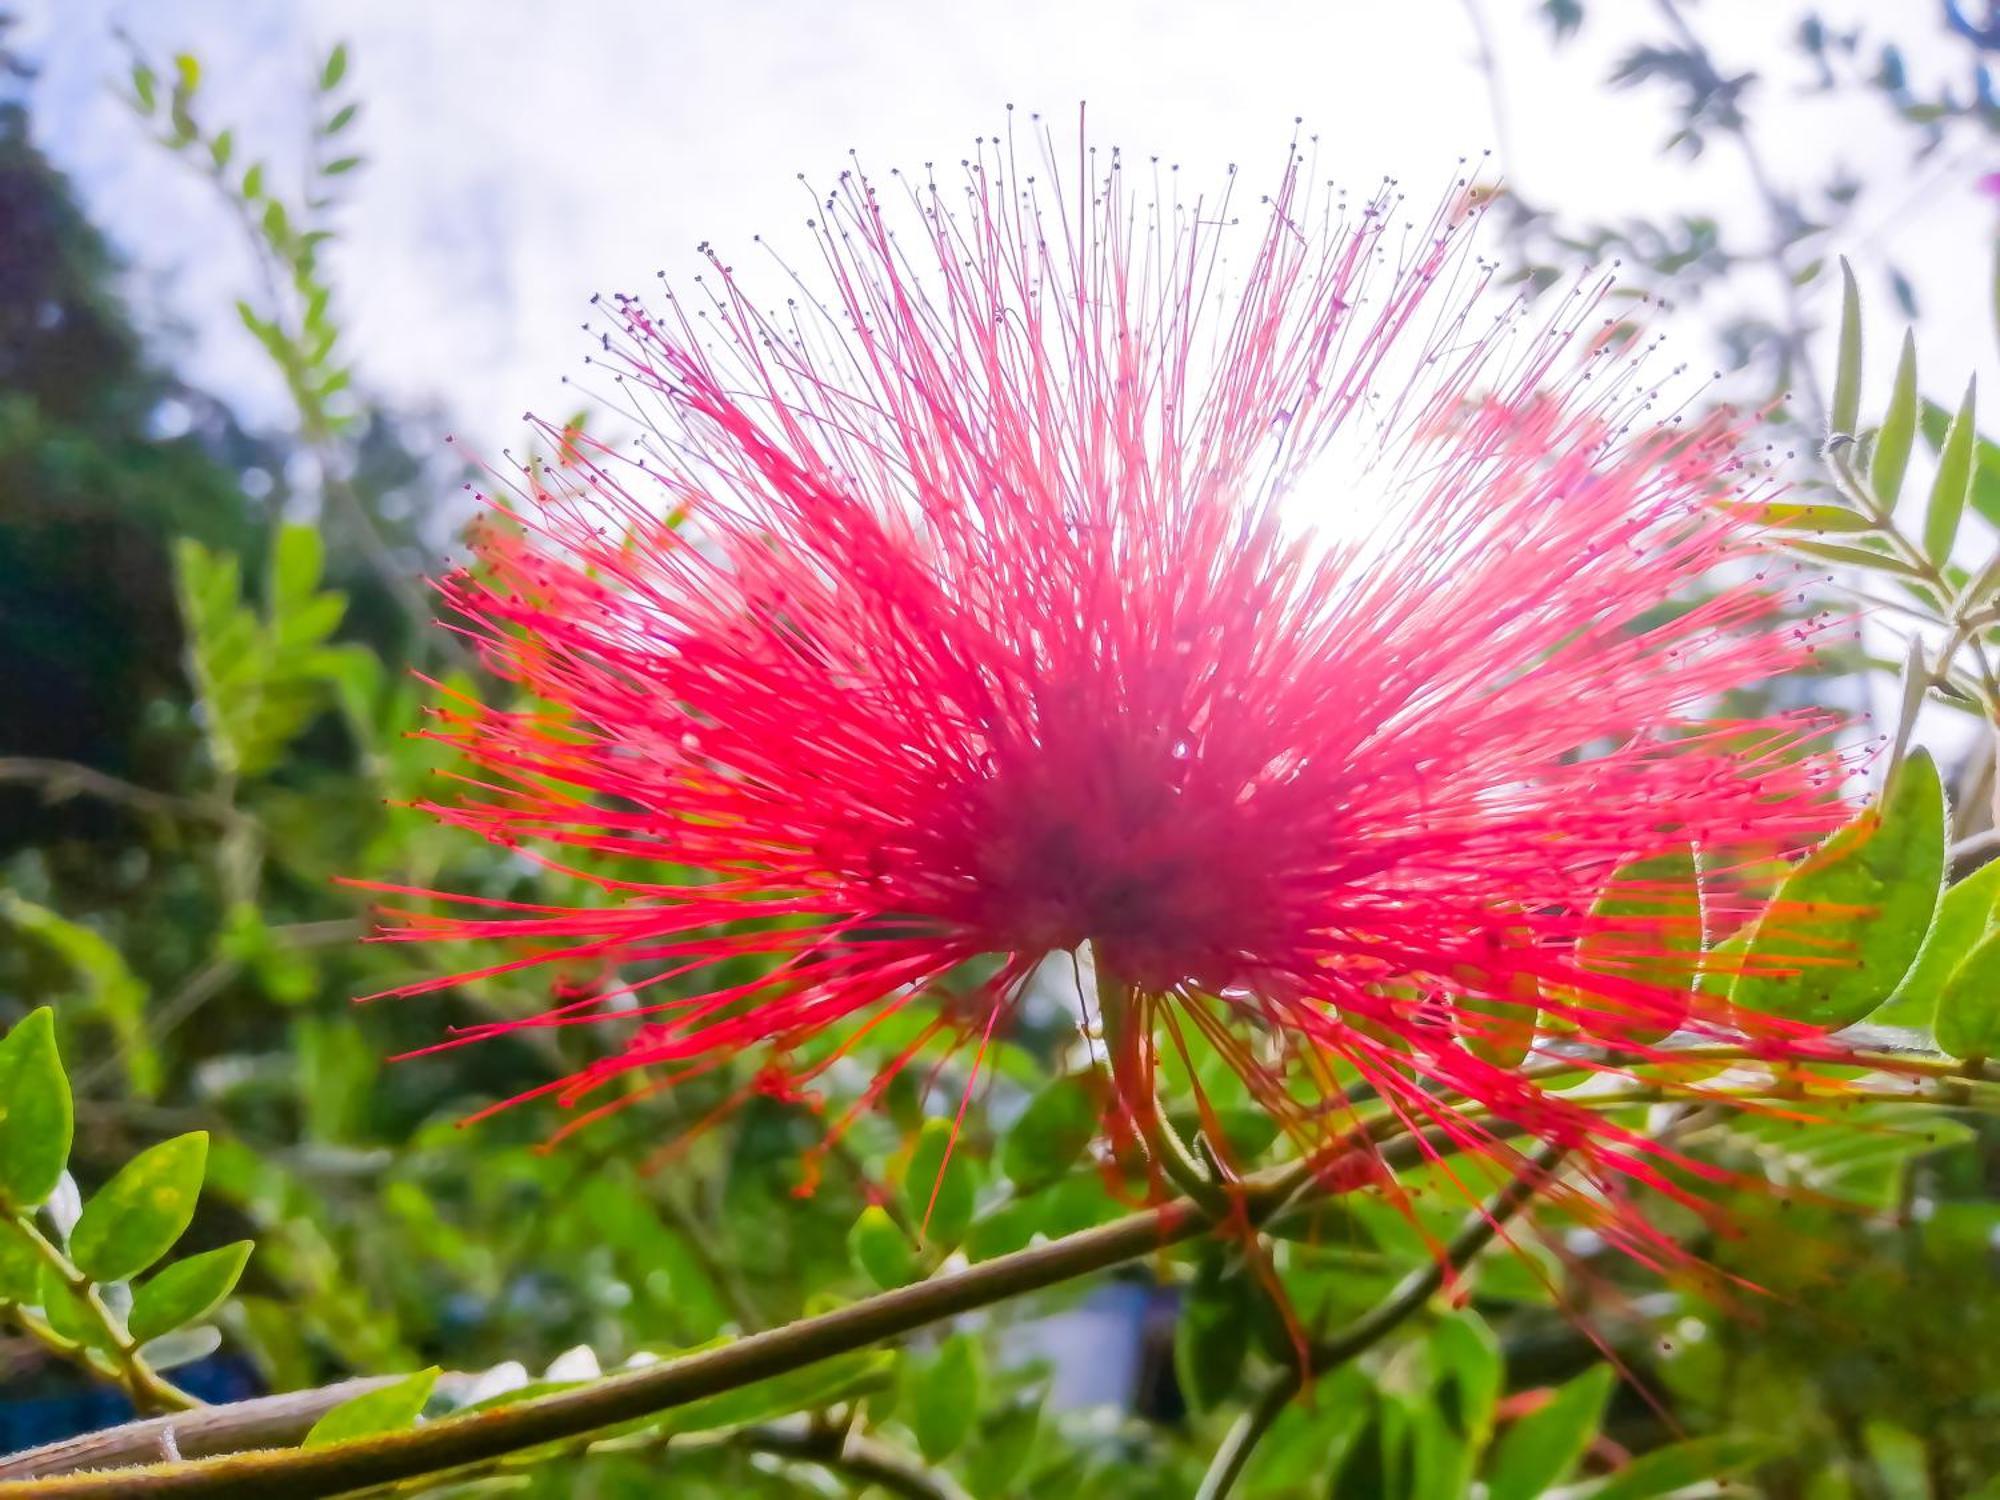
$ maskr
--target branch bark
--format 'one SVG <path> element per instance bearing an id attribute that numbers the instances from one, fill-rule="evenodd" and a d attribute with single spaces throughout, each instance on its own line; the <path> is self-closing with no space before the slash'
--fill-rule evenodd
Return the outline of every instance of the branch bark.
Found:
<path id="1" fill-rule="evenodd" d="M 321 1416 L 345 1400 L 396 1381 L 397 1375 L 355 1378 L 329 1386 L 174 1413 L 41 1446 L 0 1459 L 0 1489 L 19 1490 L 11 1481 L 30 1480 L 180 1457 L 189 1460 L 262 1448 L 282 1448 L 297 1444 Z"/>
<path id="2" fill-rule="evenodd" d="M 1150 1254 L 1211 1230 L 1215 1222 L 1201 1204 L 1180 1197 L 1145 1212 L 725 1345 L 530 1402 L 319 1450 L 280 1448 L 114 1472 L 13 1482 L 34 1454 L 18 1456 L 0 1475 L 0 1500 L 22 1497 L 233 1496 L 313 1500 L 479 1464 L 536 1446 L 570 1440 L 907 1334 L 935 1322 Z M 1313 1160 L 1289 1163 L 1243 1179 L 1231 1194 L 1232 1214 L 1258 1228 L 1292 1211 L 1322 1183 L 1337 1180 L 1343 1150 L 1372 1152 L 1391 1170 L 1420 1163 L 1459 1144 L 1439 1128 L 1372 1143 L 1366 1127 L 1360 1137 Z M 1848 1061 L 1914 1076 L 1895 1088 L 1841 1089 L 1837 1096 L 1965 1106 L 1976 1080 L 1995 1079 L 1995 1065 L 1874 1051 Z M 1352 1357 L 1422 1305 L 1446 1274 L 1441 1263 L 1420 1271 L 1383 1306 L 1312 1352 L 1305 1369 L 1324 1369 Z M 1502 1194 L 1453 1244 L 1447 1263 L 1472 1253 L 1529 1197 L 1542 1176 L 1530 1171 Z M 96 1435 L 95 1462 L 144 1461 L 158 1453 L 157 1427 L 143 1423 Z M 1644 1084 L 1601 1103 L 1712 1096 L 1705 1091 Z M 1266 1392 L 1269 1425 L 1288 1400 Z M 1516 1136 L 1520 1127 L 1494 1122 L 1494 1136 Z M 1716 1048 L 1685 1053 L 1714 1059 L 1731 1049 Z M 221 1419 L 241 1407 L 220 1407 L 202 1414 Z"/>
<path id="3" fill-rule="evenodd" d="M 463 1466 L 649 1416 L 707 1396 L 897 1337 L 933 1322 L 1143 1256 L 1202 1233 L 1210 1223 L 1195 1204 L 1179 1198 L 1143 1213 L 697 1354 L 609 1378 L 572 1392 L 329 1448 L 268 1450 L 108 1473 L 0 1484 L 0 1496 L 94 1497 L 161 1496 L 270 1497 L 311 1500 Z M 1279 1175 L 1261 1186 L 1265 1200 L 1274 1199 Z"/>

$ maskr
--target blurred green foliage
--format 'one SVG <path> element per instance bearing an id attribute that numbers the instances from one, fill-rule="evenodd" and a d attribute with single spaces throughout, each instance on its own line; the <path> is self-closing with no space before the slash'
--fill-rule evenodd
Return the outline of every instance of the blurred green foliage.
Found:
<path id="1" fill-rule="evenodd" d="M 291 432 L 254 436 L 149 361 L 118 298 L 114 263 L 31 138 L 18 100 L 0 113 L 0 704 L 0 1082 L 57 1069 L 75 1137 L 53 1168 L 90 1187 L 74 1216 L 49 1169 L 0 1124 L 0 1204 L 49 1235 L 108 1313 L 21 1274 L 0 1223 L 0 1304 L 30 1336 L 0 1346 L 0 1394 L 53 1388 L 78 1364 L 148 1394 L 116 1349 L 119 1326 L 146 1347 L 209 1322 L 279 1390 L 361 1373 L 417 1372 L 322 1417 L 317 1442 L 406 1424 L 420 1408 L 500 1402 L 764 1327 L 1117 1218 L 1131 1205 L 1091 1148 L 1103 1079 L 1065 1054 L 1058 1022 L 1002 1043 L 944 1169 L 947 1111 L 967 1085 L 962 1060 L 926 1057 L 830 1153 L 810 1195 L 797 1191 L 833 1110 L 763 1097 L 695 1132 L 747 1078 L 704 1076 L 547 1152 L 547 1118 L 523 1108 L 462 1129 L 465 1116 L 582 1065 L 607 1038 L 551 1028 L 385 1064 L 459 1026 L 543 1011 L 549 980 L 502 973 L 420 1000 L 353 1001 L 423 977 L 421 952 L 363 942 L 369 898 L 345 879 L 536 899 L 562 878 L 442 832 L 410 802 L 442 768 L 408 663 L 456 689 L 473 683 L 411 589 L 436 545 L 391 497 L 449 489 L 345 362 L 329 259 L 342 194 L 363 168 L 361 108 L 344 48 L 302 81 L 316 101 L 302 193 L 283 198 L 251 141 L 207 116 L 197 61 L 137 59 L 125 87 L 162 148 L 208 178 L 269 274 L 236 310 L 296 403 Z M 1780 1189 L 1737 1196 L 1737 1235 L 1697 1245 L 1741 1285 L 1660 1284 L 1562 1225 L 1478 1266 L 1398 1335 L 1281 1409 L 1243 1472 L 1244 1495 L 1512 1499 L 1690 1493 L 1728 1473 L 1781 1500 L 1909 1500 L 2000 1495 L 2000 1298 L 1994 1291 L 2000 1139 L 1932 1113 L 1842 1107 L 1809 1130 L 1781 1116 L 1688 1120 L 1687 1144 Z M 1194 1494 L 1219 1442 L 1290 1357 L 1268 1284 L 1315 1333 L 1361 1315 L 1434 1253 L 1417 1224 L 1365 1196 L 1278 1232 L 1264 1266 L 1226 1242 L 1165 1251 L 1130 1272 L 682 1408 L 670 1420 L 469 1482 L 548 1496 L 771 1495 L 883 1492 L 1055 1499 Z M 1836 443 L 1811 504 L 1769 519 L 1811 559 L 1898 594 L 1954 641 L 1909 669 L 1916 696 L 1991 715 L 1989 525 L 2000 518 L 2000 450 L 1902 381 L 1880 423 L 1861 429 L 1859 322 L 1827 405 Z M 1578 230 L 1527 208 L 1515 226 L 1518 270 L 1533 285 L 1620 251 L 1656 278 L 1700 278 L 1735 254 L 1713 220 Z M 1814 25 L 1800 43 L 1829 86 L 1876 89 L 1927 151 L 1943 131 L 1996 128 L 1991 102 L 1919 97 L 1892 47 Z M 1619 82 L 1678 88 L 1677 145 L 1748 136 L 1747 93 L 1684 28 L 1630 55 Z M 1119 1402 L 1091 1409 L 1051 1403 L 1034 1330 L 1092 1294 L 1085 1342 L 1138 1367 Z M 1950 927 L 1913 913 L 1897 953 L 1940 989 L 1992 925 L 1991 891 L 1978 883 Z M 1721 330 L 1784 385 L 1799 377 L 1807 329 L 1787 314 Z M 1780 193 L 1778 258 L 1803 307 L 1827 224 Z M 1956 859 L 1989 828 L 1990 744 L 1954 770 Z M 1218 1065 L 1201 1082 L 1246 1157 L 1272 1145 L 1234 1073 Z M 1910 451 L 1942 450 L 1947 479 L 1898 511 Z M 1463 1204 L 1418 1174 L 1421 1228 L 1446 1234 Z M 1919 896 L 1934 905 L 1943 852 L 1926 830 Z M 1541 7 L 1563 35 L 1603 8 L 1567 2 Z M 1192 1133 L 1192 1079 L 1176 1079 L 1166 1103 Z M 1886 1021 L 1926 1027 L 1939 998 L 1928 994 Z M 858 1065 L 913 1039 L 885 1025 Z"/>

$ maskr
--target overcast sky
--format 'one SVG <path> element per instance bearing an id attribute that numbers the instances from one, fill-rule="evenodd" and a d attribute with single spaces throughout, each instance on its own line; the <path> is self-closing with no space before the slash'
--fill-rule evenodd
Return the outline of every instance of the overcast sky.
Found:
<path id="1" fill-rule="evenodd" d="M 346 38 L 366 110 L 356 137 L 366 156 L 335 263 L 363 380 L 401 403 L 430 405 L 488 449 L 515 437 L 522 408 L 568 409 L 556 382 L 584 353 L 578 328 L 589 293 L 692 270 L 697 240 L 742 247 L 756 231 L 782 240 L 806 211 L 794 174 L 829 180 L 853 146 L 875 167 L 955 158 L 1013 102 L 1066 118 L 1086 98 L 1098 137 L 1218 174 L 1227 161 L 1275 171 L 1297 113 L 1318 133 L 1328 173 L 1362 189 L 1395 172 L 1420 195 L 1443 187 L 1458 155 L 1499 148 L 1506 175 L 1529 195 L 1601 219 L 1683 203 L 1756 213 L 1740 161 L 1722 149 L 1694 175 L 1658 157 L 1668 118 L 1657 94 L 1610 92 L 1601 82 L 1617 54 L 1659 28 L 1645 0 L 1595 0 L 1578 42 L 1554 51 L 1532 0 L 1482 0 L 1502 85 L 1498 120 L 1465 0 L 1012 0 L 1008 3 L 564 0 L 27 0 L 19 42 L 41 70 L 33 91 L 39 137 L 131 260 L 142 303 L 185 327 L 173 357 L 193 380 L 229 396 L 254 420 L 281 417 L 283 402 L 230 310 L 249 273 L 213 194 L 149 143 L 112 90 L 125 71 L 118 27 L 157 56 L 190 49 L 204 62 L 203 116 L 236 123 L 240 149 L 282 164 L 296 158 L 313 59 Z M 1968 293 L 1984 287 L 1993 209 L 1970 185 L 1992 162 L 1942 161 L 1917 191 L 1872 106 L 1835 111 L 1799 97 L 1785 42 L 1799 8 L 1776 0 L 1713 0 L 1692 9 L 1727 70 L 1770 65 L 1777 73 L 1758 101 L 1766 148 L 1782 173 L 1818 176 L 1830 157 L 1887 178 L 1845 248 L 1876 271 L 1892 256 L 1956 315 L 1925 331 L 1928 368 L 1941 374 L 1991 359 L 1990 319 L 1964 315 Z M 1885 0 L 1844 9 L 1881 18 L 1933 14 L 1928 0 Z"/>

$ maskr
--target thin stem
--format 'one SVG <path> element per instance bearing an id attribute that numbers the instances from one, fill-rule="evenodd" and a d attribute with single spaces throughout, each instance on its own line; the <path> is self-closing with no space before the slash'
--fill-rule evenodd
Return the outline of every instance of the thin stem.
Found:
<path id="1" fill-rule="evenodd" d="M 877 1439 L 838 1430 L 822 1433 L 764 1427 L 747 1429 L 730 1439 L 736 1446 L 820 1467 L 909 1500 L 971 1500 L 971 1495 L 946 1474 L 926 1468 L 917 1458 Z"/>
<path id="2" fill-rule="evenodd" d="M 1294 1378 L 1274 1378 L 1259 1392 L 1252 1405 L 1233 1424 L 1213 1458 L 1196 1494 L 1196 1500 L 1223 1500 L 1237 1483 L 1258 1445 L 1297 1395 L 1302 1387 Z"/>
<path id="3" fill-rule="evenodd" d="M 650 1415 L 908 1333 L 930 1323 L 1158 1251 L 1204 1232 L 1210 1222 L 1195 1203 L 1178 1198 L 1148 1212 L 871 1298 L 863 1302 L 666 1363 L 610 1377 L 581 1389 L 358 1442 L 319 1449 L 257 1452 L 121 1473 L 38 1481 L 35 1488 L 0 1483 L 0 1496 L 148 1495 L 266 1497 L 307 1500 L 457 1468 Z"/>
<path id="4" fill-rule="evenodd" d="M 1898 561 L 1937 596 L 1938 622 L 1953 631 L 1939 657 L 1938 672 L 1946 675 L 1960 646 L 1969 645 L 1978 677 L 1978 699 L 1989 721 L 2000 720 L 2000 680 L 1975 632 L 1968 633 L 1961 615 L 1966 601 L 1959 597 L 1940 565 L 1903 533 L 1890 511 L 1875 495 L 1871 486 L 1852 470 L 1846 449 L 1829 454 L 1827 464 L 1836 491 L 1873 520 Z"/>
<path id="5" fill-rule="evenodd" d="M 26 1214 L 16 1212 L 6 1220 L 89 1313 L 104 1334 L 108 1351 L 116 1364 L 119 1379 L 141 1412 L 189 1410 L 203 1403 L 162 1377 L 141 1357 L 138 1344 L 104 1300 L 95 1282 L 74 1264 L 55 1243 L 46 1237 Z"/>
<path id="6" fill-rule="evenodd" d="M 542 1447 L 473 1465 L 355 1492 L 355 1500 L 396 1495 L 433 1493 L 439 1485 L 460 1486 L 478 1481 L 513 1477 L 555 1463 L 611 1454 L 670 1463 L 674 1455 L 732 1447 L 816 1467 L 909 1500 L 972 1500 L 947 1474 L 928 1470 L 916 1456 L 843 1425 L 796 1427 L 769 1425 L 722 1433 L 611 1436 L 603 1439 L 586 1438 L 558 1448 Z"/>
<path id="7" fill-rule="evenodd" d="M 878 1295 L 861 1303 L 662 1364 L 614 1376 L 578 1390 L 336 1447 L 251 1453 L 110 1474 L 39 1481 L 33 1489 L 0 1481 L 0 1497 L 167 1495 L 266 1497 L 308 1500 L 461 1468 L 644 1417 L 902 1335 L 933 1322 L 1150 1254 L 1200 1235 L 1213 1225 L 1199 1204 L 1183 1197 L 1099 1227 Z M 1330 1169 L 1328 1156 L 1304 1164 L 1290 1164 L 1248 1177 L 1237 1185 L 1240 1212 L 1255 1224 Z M 1436 1129 L 1398 1137 L 1384 1146 L 1342 1146 L 1377 1153 L 1388 1168 L 1409 1167 L 1453 1146 L 1449 1133 Z"/>
<path id="8" fill-rule="evenodd" d="M 922 1326 L 1150 1254 L 1205 1233 L 1216 1221 L 1195 1200 L 1177 1199 L 1125 1219 L 907 1286 L 827 1314 L 545 1398 L 329 1448 L 252 1453 L 80 1478 L 38 1481 L 33 1487 L 0 1482 L 0 1497 L 165 1495 L 270 1496 L 307 1500 L 478 1465 L 546 1443 L 560 1443 L 901 1336 Z M 1259 1172 L 1234 1185 L 1232 1211 L 1258 1228 L 1296 1206 L 1316 1184 L 1337 1180 L 1335 1161 L 1350 1152 L 1365 1152 L 1393 1172 L 1459 1149 L 1463 1142 L 1442 1127 L 1380 1137 L 1397 1127 L 1383 1121 L 1316 1157 Z M 1878 1054 L 1860 1056 L 1859 1064 L 1933 1075 L 1934 1090 L 1842 1090 L 1836 1097 L 1967 1104 L 1967 1080 L 2000 1082 L 2000 1064 Z M 1443 1269 L 1435 1264 L 1390 1299 L 1401 1311 L 1392 1318 L 1380 1310 L 1308 1353 L 1308 1371 L 1346 1360 L 1385 1335 L 1442 1283 Z M 1494 1233 L 1502 1216 L 1489 1211 L 1445 1252 L 1463 1259 Z M 1652 1086 L 1595 1101 L 1608 1106 L 1687 1094 Z M 1799 1098 L 1795 1082 L 1729 1096 Z M 1510 1194 L 1531 1191 L 1525 1175 L 1495 1202 L 1512 1213 Z M 1502 1122 L 1491 1129 L 1495 1139 L 1523 1134 L 1523 1127 Z"/>
<path id="9" fill-rule="evenodd" d="M 147 813 L 226 826 L 245 820 L 245 815 L 225 803 L 157 791 L 72 761 L 40 757 L 0 756 L 0 782 L 22 783 L 37 787 L 44 801 L 52 803 L 77 795 L 87 795 Z"/>
<path id="10" fill-rule="evenodd" d="M 1820 1066 L 1865 1068 L 1904 1076 L 2000 1084 L 2000 1064 L 1990 1060 L 1949 1058 L 1932 1052 L 1868 1048 L 1810 1060 Z M 1770 1064 L 1773 1060 L 1750 1045 L 1718 1041 L 1663 1049 L 1659 1055 L 1632 1064 L 1636 1067 L 1736 1061 Z M 1602 1070 L 1580 1060 L 1552 1058 L 1524 1069 L 1523 1076 L 1540 1083 L 1569 1072 L 1584 1076 L 1602 1076 Z M 1799 1059 L 1786 1060 L 1796 1065 Z"/>
<path id="11" fill-rule="evenodd" d="M 1948 852 L 1948 858 L 1954 863 L 1961 860 L 2000 849 L 2000 828 L 1988 828 L 1959 840 L 1952 844 Z"/>
<path id="12" fill-rule="evenodd" d="M 1152 1040 L 1145 1027 L 1145 995 L 1121 981 L 1097 952 L 1092 952 L 1097 1002 L 1117 1100 L 1127 1112 L 1151 1159 L 1179 1189 L 1213 1215 L 1227 1206 L 1221 1187 L 1204 1168 L 1159 1107 L 1155 1089 L 1154 1069 L 1146 1059 Z"/>
<path id="13" fill-rule="evenodd" d="M 1197 1500 L 1224 1500 L 1239 1480 L 1257 1445 L 1289 1404 L 1312 1381 L 1360 1356 L 1408 1320 L 1492 1241 L 1507 1221 L 1541 1193 L 1564 1152 L 1551 1146 L 1537 1153 L 1526 1166 L 1470 1217 L 1440 1254 L 1407 1276 L 1388 1297 L 1335 1336 L 1311 1345 L 1303 1360 L 1288 1367 L 1270 1381 L 1224 1439 L 1197 1491 Z"/>

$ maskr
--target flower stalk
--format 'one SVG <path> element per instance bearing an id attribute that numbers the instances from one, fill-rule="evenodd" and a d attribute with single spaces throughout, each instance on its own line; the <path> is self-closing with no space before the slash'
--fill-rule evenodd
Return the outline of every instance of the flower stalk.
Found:
<path id="1" fill-rule="evenodd" d="M 1125 984 L 1098 955 L 1094 960 L 1095 985 L 1100 1027 L 1109 1057 L 1116 1109 L 1124 1112 L 1154 1167 L 1179 1190 L 1218 1220 L 1227 1214 L 1227 1195 L 1158 1106 L 1151 1052 L 1153 1040 L 1146 1016 L 1146 997 Z"/>

